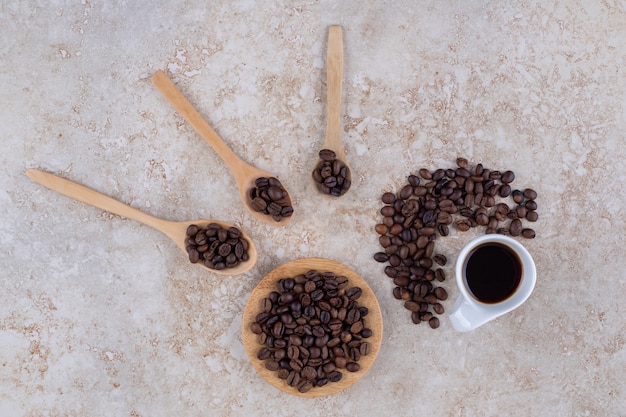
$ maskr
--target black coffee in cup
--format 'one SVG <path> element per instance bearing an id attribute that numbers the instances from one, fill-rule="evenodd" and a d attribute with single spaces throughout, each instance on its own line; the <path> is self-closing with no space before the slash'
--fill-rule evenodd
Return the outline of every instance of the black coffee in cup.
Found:
<path id="1" fill-rule="evenodd" d="M 506 245 L 494 242 L 489 242 L 478 246 L 468 256 L 465 267 L 465 279 L 470 293 L 480 302 L 492 304 L 502 302 L 515 292 L 520 283 L 522 272 L 522 263 L 517 254 Z"/>

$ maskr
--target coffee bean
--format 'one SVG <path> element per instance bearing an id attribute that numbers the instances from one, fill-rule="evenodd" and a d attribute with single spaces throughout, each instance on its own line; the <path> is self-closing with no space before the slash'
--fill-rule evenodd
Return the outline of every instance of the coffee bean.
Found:
<path id="1" fill-rule="evenodd" d="M 375 231 L 379 234 L 384 235 L 388 233 L 389 231 L 389 227 L 381 223 L 375 226 Z"/>
<path id="2" fill-rule="evenodd" d="M 424 298 L 424 302 L 425 300 L 428 304 L 432 305 L 436 304 L 438 299 L 435 295 L 434 293 L 428 293 Z"/>
<path id="3" fill-rule="evenodd" d="M 493 180 L 494 179 L 500 179 L 502 175 L 500 171 L 496 170 L 492 171 L 491 171 L 488 177 L 488 178 Z"/>
<path id="4" fill-rule="evenodd" d="M 419 172 L 419 176 L 427 180 L 431 179 L 432 177 L 432 176 L 429 170 L 425 168 L 421 168 L 423 169 L 419 169 L 418 174 Z"/>
<path id="5" fill-rule="evenodd" d="M 529 210 L 537 210 L 537 203 L 533 200 L 528 200 L 527 202 L 526 200 L 525 207 Z"/>
<path id="6" fill-rule="evenodd" d="M 397 224 L 396 222 L 389 230 L 389 234 L 390 233 L 393 235 L 400 235 L 403 230 L 404 230 L 401 224 Z"/>
<path id="7" fill-rule="evenodd" d="M 330 382 L 339 382 L 342 378 L 343 374 L 339 371 L 334 371 L 327 375 Z"/>
<path id="8" fill-rule="evenodd" d="M 314 386 L 313 382 L 312 382 L 308 380 L 302 380 L 298 383 L 297 387 L 299 392 L 301 393 L 305 393 L 309 391 Z"/>
<path id="9" fill-rule="evenodd" d="M 471 225 L 469 221 L 467 220 L 457 220 L 456 223 L 456 228 L 460 231 L 464 232 L 469 230 L 471 227 Z"/>
<path id="10" fill-rule="evenodd" d="M 445 279 L 445 273 L 443 269 L 439 268 L 440 269 L 435 270 L 435 278 L 438 280 L 436 281 L 443 282 Z"/>
<path id="11" fill-rule="evenodd" d="M 519 236 L 521 233 L 523 226 L 522 228 L 522 223 L 519 219 L 516 219 L 512 220 L 510 225 L 509 228 L 509 232 L 511 236 Z"/>
<path id="12" fill-rule="evenodd" d="M 487 214 L 485 213 L 477 213 L 475 217 L 475 219 L 478 225 L 484 226 L 488 224 L 489 222 L 489 218 Z"/>
<path id="13" fill-rule="evenodd" d="M 233 248 L 227 243 L 223 243 L 218 247 L 218 251 L 219 255 L 223 257 L 227 257 L 231 252 Z"/>
<path id="14" fill-rule="evenodd" d="M 251 331 L 257 335 L 262 333 L 262 329 L 261 325 L 257 322 L 254 322 L 251 326 Z"/>
<path id="15" fill-rule="evenodd" d="M 420 179 L 418 176 L 414 175 L 409 175 L 407 179 L 408 183 L 413 187 L 420 185 Z"/>
<path id="16" fill-rule="evenodd" d="M 272 201 L 270 201 L 266 208 L 267 214 L 271 215 L 272 217 L 279 216 L 282 210 L 282 206 L 276 202 Z"/>
<path id="17" fill-rule="evenodd" d="M 277 361 L 272 360 L 269 360 L 265 361 L 265 368 L 271 371 L 276 371 L 279 369 L 279 365 Z"/>
<path id="18" fill-rule="evenodd" d="M 390 192 L 385 192 L 382 197 L 382 199 L 383 203 L 388 204 L 393 204 L 396 199 L 396 195 Z"/>
<path id="19" fill-rule="evenodd" d="M 433 172 L 432 176 L 432 180 L 434 181 L 438 181 L 442 179 L 443 179 L 446 174 L 446 171 L 443 169 L 437 169 Z"/>
<path id="20" fill-rule="evenodd" d="M 325 385 L 329 382 L 328 378 L 322 377 L 324 378 L 319 378 L 316 383 L 317 388 L 318 387 L 321 387 Z"/>
<path id="21" fill-rule="evenodd" d="M 421 267 L 427 268 L 427 269 L 431 267 L 433 263 L 432 259 L 429 257 L 424 257 L 420 259 L 418 263 Z"/>
<path id="22" fill-rule="evenodd" d="M 326 178 L 323 183 L 328 189 L 329 190 L 328 194 L 332 194 L 332 189 L 336 187 L 338 183 L 338 179 L 337 178 L 333 176 L 330 176 Z"/>
<path id="23" fill-rule="evenodd" d="M 415 302 L 416 301 L 409 300 L 404 303 L 404 307 L 408 310 L 414 312 L 419 311 L 420 307 L 419 303 Z"/>
<path id="24" fill-rule="evenodd" d="M 414 324 L 419 324 L 421 321 L 421 319 L 418 312 L 412 312 L 411 315 L 411 319 Z"/>
<path id="25" fill-rule="evenodd" d="M 445 310 L 444 309 L 443 305 L 439 303 L 435 303 L 433 306 L 433 310 L 436 311 L 434 312 L 440 315 L 444 313 Z"/>
<path id="26" fill-rule="evenodd" d="M 271 355 L 271 351 L 267 348 L 261 348 L 257 353 L 257 358 L 260 360 L 264 360 L 270 357 Z"/>
<path id="27" fill-rule="evenodd" d="M 187 250 L 190 262 L 192 263 L 196 263 L 199 261 L 200 257 L 200 252 L 193 247 L 189 246 L 188 245 Z M 209 248 L 207 246 L 207 248 L 205 250 Z"/>
<path id="28" fill-rule="evenodd" d="M 438 287 L 434 289 L 434 293 L 435 297 L 439 300 L 446 300 L 448 297 L 448 295 L 445 289 L 441 287 Z"/>
<path id="29" fill-rule="evenodd" d="M 362 295 L 362 291 L 361 288 L 357 287 L 353 287 L 346 291 L 346 295 L 350 300 L 354 300 L 358 299 Z"/>
<path id="30" fill-rule="evenodd" d="M 239 239 L 241 236 L 241 230 L 240 230 L 235 227 L 229 227 L 228 230 L 228 237 L 231 239 Z"/>
<path id="31" fill-rule="evenodd" d="M 441 266 L 442 266 L 446 265 L 447 261 L 447 259 L 445 255 L 441 254 L 435 254 L 433 258 L 434 262 Z"/>
<path id="32" fill-rule="evenodd" d="M 198 226 L 194 224 L 190 225 L 189 225 L 186 230 L 186 235 L 190 237 L 194 237 L 198 232 L 200 230 Z"/>
<path id="33" fill-rule="evenodd" d="M 347 362 L 346 369 L 350 372 L 356 372 L 360 370 L 360 366 L 358 363 L 354 362 L 349 362 L 348 364 Z"/>
<path id="34" fill-rule="evenodd" d="M 440 326 L 440 322 L 438 318 L 437 317 L 433 317 L 428 320 L 428 321 L 431 328 L 434 329 L 438 328 Z"/>
<path id="35" fill-rule="evenodd" d="M 351 325 L 349 330 L 353 335 L 355 334 L 359 334 L 363 329 L 363 322 L 361 321 L 357 321 Z"/>
<path id="36" fill-rule="evenodd" d="M 273 354 L 273 357 L 275 361 L 279 362 L 279 366 L 280 365 L 280 361 L 286 357 L 287 355 L 285 349 L 280 348 L 276 350 L 275 350 Z"/>
<path id="37" fill-rule="evenodd" d="M 513 182 L 515 178 L 515 176 L 514 172 L 510 171 L 505 171 L 500 178 L 502 182 L 503 183 L 507 184 Z"/>
<path id="38" fill-rule="evenodd" d="M 306 379 L 311 380 L 317 377 L 317 371 L 311 366 L 305 366 L 300 373 L 301 378 L 305 378 Z"/>
<path id="39" fill-rule="evenodd" d="M 381 207 L 380 214 L 383 216 L 387 218 L 393 218 L 394 214 L 395 214 L 395 210 L 393 206 L 384 206 L 382 209 Z M 391 226 L 390 224 L 389 227 Z"/>
<path id="40" fill-rule="evenodd" d="M 534 230 L 529 228 L 526 228 L 521 231 L 522 236 L 530 239 L 535 238 L 535 234 L 536 235 Z"/>
<path id="41" fill-rule="evenodd" d="M 295 387 L 299 384 L 300 380 L 300 375 L 298 371 L 292 370 L 286 379 L 287 384 L 290 386 Z"/>
<path id="42" fill-rule="evenodd" d="M 513 190 L 511 195 L 514 201 L 514 202 L 519 204 L 523 202 L 524 198 L 522 191 L 518 190 Z"/>
<path id="43" fill-rule="evenodd" d="M 526 216 L 525 216 L 527 220 L 531 222 L 535 222 L 538 220 L 538 216 L 537 212 L 533 210 L 534 211 L 527 211 Z"/>
<path id="44" fill-rule="evenodd" d="M 324 161 L 333 162 L 336 158 L 336 153 L 333 151 L 329 149 L 323 149 L 319 151 L 319 157 Z"/>
<path id="45" fill-rule="evenodd" d="M 423 312 L 422 314 L 421 312 L 419 316 L 421 321 L 429 321 L 432 317 L 433 319 L 433 314 L 430 312 Z"/>
<path id="46" fill-rule="evenodd" d="M 535 190 L 528 188 L 523 191 L 523 193 L 524 197 L 530 200 L 535 200 L 537 197 L 537 193 Z"/>
<path id="47" fill-rule="evenodd" d="M 413 193 L 413 186 L 410 185 L 410 184 L 406 184 L 401 190 L 399 194 L 399 197 L 404 200 L 410 199 L 409 198 Z"/>
<path id="48" fill-rule="evenodd" d="M 267 190 L 267 194 L 270 199 L 270 200 L 275 201 L 274 202 L 279 200 L 286 196 L 286 192 L 282 189 L 278 187 L 274 186 L 270 186 Z"/>
<path id="49" fill-rule="evenodd" d="M 387 262 L 389 259 L 389 255 L 388 255 L 384 252 L 378 252 L 378 253 L 374 255 L 374 260 L 375 258 L 376 262 Z"/>

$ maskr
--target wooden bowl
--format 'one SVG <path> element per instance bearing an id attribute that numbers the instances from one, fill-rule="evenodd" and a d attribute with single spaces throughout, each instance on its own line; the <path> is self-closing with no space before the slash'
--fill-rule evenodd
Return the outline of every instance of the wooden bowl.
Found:
<path id="1" fill-rule="evenodd" d="M 337 262 L 321 258 L 305 258 L 289 262 L 273 270 L 262 279 L 253 291 L 245 307 L 242 326 L 243 342 L 247 354 L 253 366 L 262 377 L 272 385 L 280 390 L 293 395 L 312 398 L 331 395 L 342 391 L 351 386 L 364 376 L 373 364 L 380 349 L 382 340 L 383 326 L 381 311 L 377 300 L 372 290 L 363 278 L 349 268 Z M 348 277 L 348 288 L 357 286 L 362 289 L 362 294 L 358 301 L 359 306 L 367 307 L 369 312 L 366 317 L 367 325 L 372 331 L 372 336 L 367 339 L 371 349 L 370 353 L 359 360 L 360 370 L 356 372 L 344 372 L 341 380 L 337 382 L 330 382 L 321 387 L 314 387 L 305 393 L 299 392 L 297 388 L 289 386 L 285 380 L 280 379 L 275 371 L 270 371 L 265 368 L 265 361 L 257 359 L 257 351 L 264 346 L 258 343 L 256 334 L 251 331 L 251 325 L 255 320 L 256 315 L 261 312 L 261 300 L 268 296 L 270 292 L 275 291 L 277 282 L 282 278 L 287 278 L 308 272 L 310 270 L 315 270 L 321 272 L 330 272 Z"/>

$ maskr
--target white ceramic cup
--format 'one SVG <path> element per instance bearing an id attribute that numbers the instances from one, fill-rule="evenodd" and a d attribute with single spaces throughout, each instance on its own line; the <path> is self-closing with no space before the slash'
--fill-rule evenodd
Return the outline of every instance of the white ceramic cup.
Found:
<path id="1" fill-rule="evenodd" d="M 525 247 L 515 239 L 499 234 L 488 234 L 476 238 L 467 244 L 461 251 L 457 259 L 455 272 L 457 285 L 460 293 L 449 314 L 453 327 L 460 332 L 470 331 L 516 308 L 528 299 L 534 288 L 536 280 L 536 269 L 533 259 Z M 517 255 L 521 264 L 521 274 L 519 283 L 514 292 L 501 301 L 494 303 L 487 303 L 479 301 L 472 293 L 468 286 L 465 271 L 468 259 L 476 248 L 487 243 L 497 243 L 505 246 Z"/>

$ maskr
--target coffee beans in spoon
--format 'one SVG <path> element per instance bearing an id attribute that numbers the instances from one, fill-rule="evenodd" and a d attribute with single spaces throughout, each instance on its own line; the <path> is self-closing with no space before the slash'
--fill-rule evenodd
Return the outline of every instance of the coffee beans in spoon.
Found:
<path id="1" fill-rule="evenodd" d="M 273 220 L 279 222 L 284 218 L 292 216 L 293 212 L 293 208 L 287 192 L 278 179 L 273 177 L 261 177 L 255 180 L 255 186 L 250 189 L 249 194 L 251 202 L 251 206 L 255 211 L 260 212 L 272 217 Z"/>
<path id="2" fill-rule="evenodd" d="M 408 182 L 396 193 L 386 192 L 382 195 L 381 222 L 375 226 L 383 251 L 374 254 L 375 261 L 389 264 L 384 270 L 386 275 L 392 279 L 395 285 L 393 292 L 394 298 L 404 301 L 404 307 L 411 312 L 411 319 L 416 324 L 425 321 L 433 328 L 439 327 L 440 321 L 435 315 L 443 314 L 445 310 L 441 302 L 447 299 L 447 291 L 437 284 L 445 281 L 446 256 L 435 251 L 435 242 L 438 237 L 448 236 L 453 228 L 463 233 L 473 228 L 482 227 L 485 233 L 500 233 L 516 237 L 533 238 L 537 235 L 532 228 L 523 226 L 525 222 L 534 222 L 538 220 L 536 197 L 537 193 L 532 189 L 514 189 L 511 185 L 515 179 L 514 171 L 507 170 L 502 171 L 489 169 L 480 164 L 470 167 L 467 159 L 458 157 L 456 167 L 431 170 L 424 168 L 418 170 L 418 175 L 409 175 Z M 509 206 L 508 200 L 513 200 L 513 205 Z"/>
<path id="3" fill-rule="evenodd" d="M 337 158 L 336 153 L 329 149 L 322 149 L 319 153 L 320 161 L 313 171 L 312 176 L 318 188 L 322 193 L 334 196 L 340 196 L 346 193 L 349 189 L 351 185 L 350 171 L 346 164 Z"/>
<path id="4" fill-rule="evenodd" d="M 201 228 L 194 224 L 187 227 L 186 234 L 186 249 L 191 263 L 201 263 L 210 269 L 221 270 L 234 267 L 249 259 L 248 253 L 249 243 L 242 235 L 241 231 L 235 227 L 224 228 L 216 223 L 209 223 L 206 228 Z"/>

